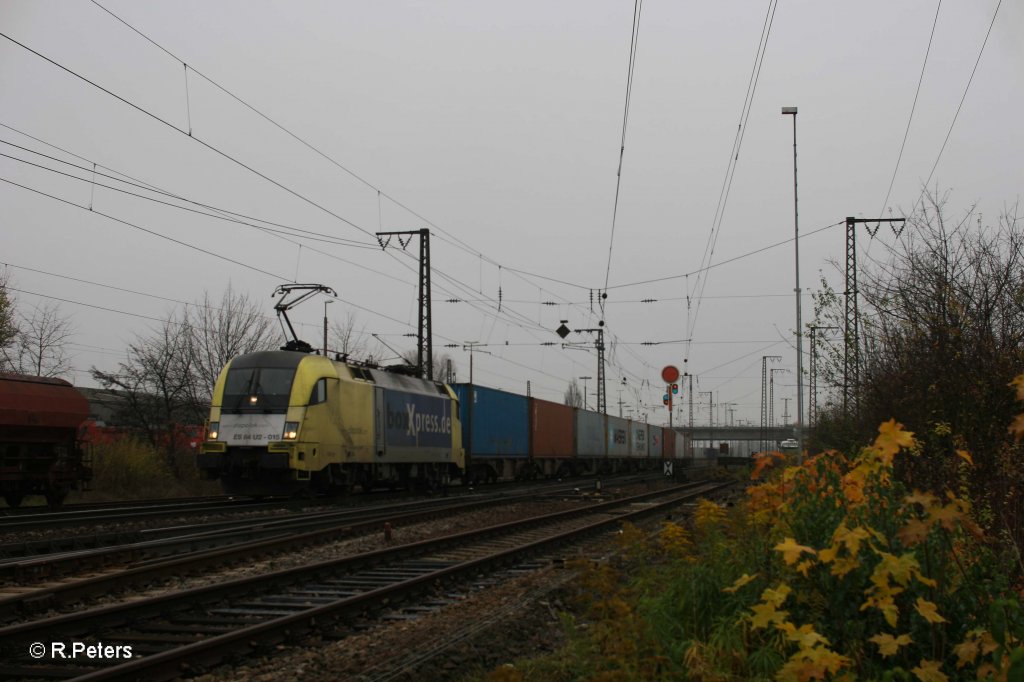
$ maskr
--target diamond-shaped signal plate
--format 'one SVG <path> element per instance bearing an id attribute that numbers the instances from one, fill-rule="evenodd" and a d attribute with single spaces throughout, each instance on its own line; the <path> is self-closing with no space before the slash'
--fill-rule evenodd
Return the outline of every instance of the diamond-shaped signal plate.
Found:
<path id="1" fill-rule="evenodd" d="M 569 335 L 571 330 L 564 324 L 562 324 L 556 329 L 556 333 L 563 339 Z"/>

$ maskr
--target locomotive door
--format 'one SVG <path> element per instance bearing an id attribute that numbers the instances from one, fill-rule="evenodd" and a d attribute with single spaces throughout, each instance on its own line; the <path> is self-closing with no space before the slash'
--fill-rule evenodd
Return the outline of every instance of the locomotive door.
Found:
<path id="1" fill-rule="evenodd" d="M 329 377 L 322 377 L 314 384 L 308 401 L 302 428 L 302 440 L 315 444 L 312 453 L 306 453 L 314 458 L 314 464 L 310 467 L 315 470 L 321 468 L 324 462 L 338 458 L 341 454 L 340 431 L 340 412 L 338 408 L 338 379 Z"/>
<path id="2" fill-rule="evenodd" d="M 374 387 L 374 451 L 378 457 L 383 457 L 386 453 L 386 441 L 385 402 L 384 389 L 380 387 Z"/>

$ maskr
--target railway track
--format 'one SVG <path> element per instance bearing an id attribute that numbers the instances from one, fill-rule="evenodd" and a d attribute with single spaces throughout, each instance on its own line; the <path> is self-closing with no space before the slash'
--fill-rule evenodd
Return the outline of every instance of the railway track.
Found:
<path id="1" fill-rule="evenodd" d="M 0 578 L 8 580 L 0 590 L 0 623 L 7 623 L 92 596 L 103 595 L 164 579 L 220 568 L 231 564 L 382 530 L 385 522 L 397 527 L 446 516 L 455 516 L 479 509 L 535 500 L 543 496 L 561 497 L 579 490 L 571 486 L 546 484 L 529 486 L 521 492 L 434 499 L 357 509 L 325 510 L 280 518 L 235 520 L 141 531 L 145 538 L 131 543 L 0 561 Z"/>
<path id="2" fill-rule="evenodd" d="M 125 501 L 89 502 L 68 503 L 55 510 L 44 504 L 33 505 L 25 504 L 16 508 L 6 507 L 0 507 L 0 519 L 4 518 L 48 513 L 71 512 L 81 512 L 91 510 L 101 510 L 129 506 L 137 508 L 152 506 L 213 502 L 232 499 L 232 496 L 222 494 L 209 496 L 172 498 L 160 498 Z"/>
<path id="3" fill-rule="evenodd" d="M 338 497 L 257 499 L 253 498 L 222 496 L 113 503 L 85 503 L 50 512 L 47 507 L 38 507 L 36 511 L 7 509 L 0 513 L 0 535 L 59 528 L 86 527 L 127 522 L 147 521 L 207 514 L 229 513 L 317 507 L 356 506 L 375 502 L 408 499 L 411 494 L 406 491 L 377 490 L 359 495 Z M 471 486 L 451 486 L 445 493 L 451 496 L 470 494 L 478 490 L 504 491 L 523 487 L 521 482 L 506 481 L 475 488 Z M 654 474 L 641 476 L 633 475 L 603 478 L 607 484 L 620 484 L 625 481 L 647 480 L 661 478 Z M 575 479 L 577 486 L 592 485 L 597 477 Z M 10 546 L 0 547 L 0 558 L 12 556 Z M 94 542 L 88 534 L 78 542 Z M 551 485 L 570 485 L 568 481 Z M 10 543 L 16 548 L 23 543 Z"/>
<path id="4" fill-rule="evenodd" d="M 198 501 L 180 501 L 167 504 L 150 503 L 141 505 L 129 504 L 53 512 L 22 514 L 0 517 L 0 534 L 80 526 L 91 526 L 131 521 L 136 522 L 197 515 L 295 508 L 305 506 L 312 506 L 322 502 L 310 500 L 277 499 L 273 500 L 238 499 L 226 497 L 222 499 L 202 499 Z M 332 504 L 326 500 L 321 504 Z"/>
<path id="5" fill-rule="evenodd" d="M 151 505 L 109 508 L 100 517 L 90 511 L 87 516 L 50 518 L 49 514 L 23 519 L 0 519 L 0 536 L 7 536 L 7 541 L 0 545 L 0 576 L 12 573 L 6 566 L 16 565 L 33 557 L 54 556 L 61 553 L 75 553 L 79 556 L 86 556 L 86 550 L 139 543 L 160 538 L 182 536 L 235 527 L 261 529 L 284 517 L 269 517 L 264 521 L 248 516 L 235 520 L 202 520 L 194 524 L 177 523 L 172 526 L 141 529 L 117 529 L 118 523 L 133 524 L 141 520 L 158 520 L 164 518 L 185 518 L 192 515 L 215 514 L 283 509 L 299 510 L 312 509 L 305 518 L 314 518 L 333 508 L 359 509 L 386 502 L 392 510 L 417 498 L 401 495 L 379 493 L 374 495 L 343 498 L 327 498 L 311 500 L 280 500 L 252 508 L 252 501 L 239 501 L 223 507 L 206 507 L 207 499 L 192 506 L 180 501 L 166 511 L 179 507 L 180 513 L 163 514 L 164 509 L 159 509 L 151 518 L 143 514 Z M 54 526 L 83 526 L 73 533 L 62 536 L 51 536 L 44 539 L 17 539 L 20 532 L 30 536 L 32 532 Z M 523 483 L 480 489 L 496 495 L 518 494 L 525 489 Z M 607 485 L 620 485 L 659 479 L 655 477 L 630 476 L 605 479 Z M 562 489 L 571 484 L 559 482 L 526 483 L 526 490 Z M 446 496 L 454 499 L 480 494 L 470 487 L 448 490 Z M 436 496 L 425 499 L 437 500 Z"/>
<path id="6" fill-rule="evenodd" d="M 319 563 L 95 609 L 0 628 L 0 641 L 4 659 L 11 662 L 0 674 L 10 677 L 105 679 L 169 679 L 186 672 L 335 623 L 342 623 L 423 593 L 442 600 L 450 583 L 478 577 L 551 551 L 560 552 L 580 538 L 618 527 L 622 521 L 663 512 L 681 503 L 711 493 L 727 484 L 685 485 L 567 511 Z M 108 647 L 92 650 L 110 656 L 101 660 L 83 658 L 89 647 Z M 77 651 L 76 659 L 61 657 Z M 54 645 L 66 645 L 59 652 Z"/>

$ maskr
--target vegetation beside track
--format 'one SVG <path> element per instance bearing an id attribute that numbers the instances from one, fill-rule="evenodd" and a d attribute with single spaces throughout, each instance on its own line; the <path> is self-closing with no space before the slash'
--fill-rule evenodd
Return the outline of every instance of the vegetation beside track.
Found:
<path id="1" fill-rule="evenodd" d="M 89 445 L 93 475 L 87 491 L 71 491 L 65 501 L 69 504 L 142 500 L 146 499 L 187 498 L 219 495 L 223 492 L 218 481 L 203 480 L 196 464 L 195 452 L 190 449 L 182 449 L 167 453 L 138 438 L 128 436 Z M 23 507 L 46 506 L 46 501 L 41 495 L 26 496 Z M 0 499 L 0 508 L 6 508 L 6 504 Z"/>
<path id="2" fill-rule="evenodd" d="M 135 438 L 128 437 L 91 445 L 93 476 L 89 491 L 70 495 L 68 502 L 93 502 L 203 496 L 217 495 L 222 492 L 218 482 L 202 480 L 195 462 L 195 453 L 190 450 L 181 450 L 168 454 L 157 450 L 154 446 Z"/>
<path id="3" fill-rule="evenodd" d="M 547 680 L 780 680 L 853 679 L 942 681 L 956 679 L 1024 680 L 1024 566 L 1011 534 L 971 502 L 964 484 L 924 490 L 899 475 L 905 460 L 929 459 L 928 438 L 917 438 L 892 419 L 881 425 L 874 443 L 849 456 L 832 450 L 795 464 L 776 452 L 759 460 L 744 502 L 731 509 L 703 500 L 687 524 L 666 522 L 654 537 L 629 526 L 618 536 L 622 551 L 613 562 L 580 566 L 575 609 L 562 617 L 569 644 L 554 655 L 499 667 L 486 676 L 490 681 Z M 974 458 L 966 450 L 953 453 L 963 481 L 969 477 Z M 1009 429 L 1019 439 L 1024 433 L 1024 414 Z M 1024 399 L 1024 374 L 1015 381 L 1019 399 Z"/>

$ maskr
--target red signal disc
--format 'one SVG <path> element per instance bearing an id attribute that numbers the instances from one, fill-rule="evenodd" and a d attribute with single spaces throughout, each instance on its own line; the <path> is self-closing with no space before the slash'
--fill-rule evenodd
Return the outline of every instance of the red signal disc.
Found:
<path id="1" fill-rule="evenodd" d="M 667 383 L 672 383 L 678 380 L 680 373 L 677 367 L 670 365 L 663 368 L 661 375 L 662 379 Z"/>

